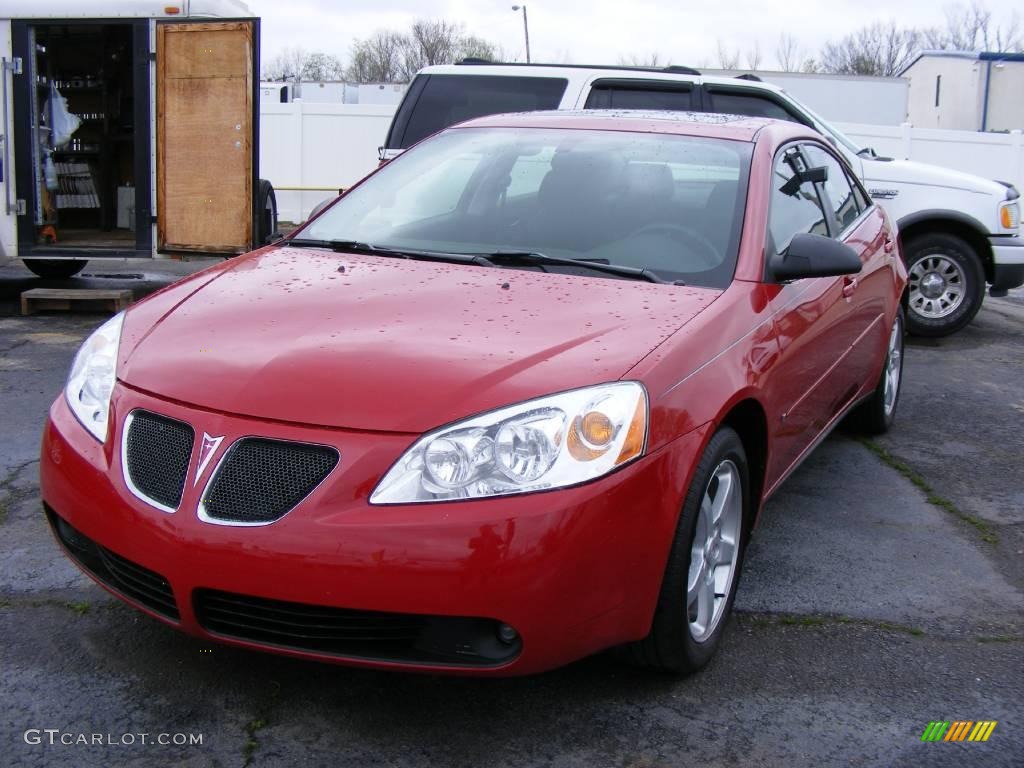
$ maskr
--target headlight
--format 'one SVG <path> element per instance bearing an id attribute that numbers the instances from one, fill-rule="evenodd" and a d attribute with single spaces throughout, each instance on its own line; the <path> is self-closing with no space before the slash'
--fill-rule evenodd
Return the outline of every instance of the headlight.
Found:
<path id="1" fill-rule="evenodd" d="M 110 399 L 116 376 L 116 367 L 123 317 L 123 313 L 119 313 L 101 326 L 84 342 L 74 359 L 65 389 L 66 399 L 72 411 L 85 428 L 102 443 L 106 439 Z"/>
<path id="2" fill-rule="evenodd" d="M 576 390 L 542 398 L 482 414 L 425 435 L 410 448 L 382 479 L 369 499 L 374 504 L 414 503 L 497 496 L 573 485 L 595 479 L 640 456 L 645 448 L 647 425 L 647 398 L 643 387 L 637 382 L 621 382 Z"/>
<path id="3" fill-rule="evenodd" d="M 1020 210 L 1018 201 L 1001 203 L 999 219 L 1001 227 L 1005 230 L 1017 230 L 1020 225 Z"/>

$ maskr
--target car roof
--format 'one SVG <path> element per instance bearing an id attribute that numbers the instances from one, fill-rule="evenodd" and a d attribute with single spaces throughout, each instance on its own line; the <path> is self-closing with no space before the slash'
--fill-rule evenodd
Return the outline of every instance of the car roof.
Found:
<path id="1" fill-rule="evenodd" d="M 471 127 L 514 127 L 595 130 L 669 134 L 716 138 L 753 143 L 763 129 L 770 127 L 773 137 L 786 137 L 791 133 L 795 136 L 814 135 L 807 127 L 786 121 L 766 118 L 724 114 L 674 111 L 604 110 L 556 110 L 498 114 L 473 119 L 451 127 L 456 129 Z"/>
<path id="2" fill-rule="evenodd" d="M 744 78 L 715 76 L 674 71 L 670 68 L 649 68 L 621 66 L 536 64 L 504 63 L 484 63 L 468 62 L 464 64 L 436 65 L 426 67 L 417 74 L 442 75 L 528 77 L 555 77 L 578 81 L 578 84 L 597 78 L 626 79 L 641 79 L 684 82 L 698 84 L 729 85 L 736 87 L 753 88 L 780 93 L 784 90 L 770 83 Z"/>

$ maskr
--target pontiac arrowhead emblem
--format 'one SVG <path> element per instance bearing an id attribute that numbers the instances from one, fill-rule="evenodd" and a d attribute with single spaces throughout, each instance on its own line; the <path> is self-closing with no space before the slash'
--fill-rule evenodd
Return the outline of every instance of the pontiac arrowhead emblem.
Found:
<path id="1" fill-rule="evenodd" d="M 224 438 L 224 436 L 213 437 L 204 431 L 200 448 L 199 457 L 199 461 L 195 475 L 193 486 L 195 487 L 218 449 Z"/>

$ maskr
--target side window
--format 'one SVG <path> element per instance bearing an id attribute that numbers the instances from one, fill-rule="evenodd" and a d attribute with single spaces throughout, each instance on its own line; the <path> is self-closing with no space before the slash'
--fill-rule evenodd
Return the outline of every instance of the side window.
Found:
<path id="1" fill-rule="evenodd" d="M 796 117 L 773 100 L 750 92 L 713 89 L 707 89 L 706 94 L 705 110 L 710 112 L 779 119 L 795 122 L 800 122 Z"/>
<path id="2" fill-rule="evenodd" d="M 776 253 L 783 253 L 796 233 L 810 233 L 829 236 L 825 213 L 814 182 L 799 178 L 808 167 L 799 151 L 795 147 L 786 150 L 777 157 L 772 175 L 769 220 L 769 231 Z"/>
<path id="3" fill-rule="evenodd" d="M 693 108 L 692 89 L 686 87 L 674 88 L 621 84 L 602 84 L 598 82 L 592 87 L 585 104 L 586 109 L 674 110 L 687 111 Z"/>
<path id="4" fill-rule="evenodd" d="M 827 179 L 824 184 L 827 197 L 830 202 L 841 232 L 853 223 L 864 209 L 859 206 L 856 196 L 845 169 L 834 157 L 823 149 L 813 145 L 804 145 L 803 150 L 809 164 L 813 167 L 825 167 L 827 171 Z"/>
<path id="5" fill-rule="evenodd" d="M 865 211 L 871 207 L 874 203 L 858 182 L 851 177 L 850 181 L 856 198 L 861 211 Z"/>
<path id="6" fill-rule="evenodd" d="M 422 139 L 456 123 L 478 117 L 500 113 L 557 109 L 569 81 L 563 78 L 460 74 L 419 76 L 415 79 L 425 78 L 417 96 L 410 86 L 409 98 L 403 100 L 388 138 L 389 147 L 406 148 Z"/>

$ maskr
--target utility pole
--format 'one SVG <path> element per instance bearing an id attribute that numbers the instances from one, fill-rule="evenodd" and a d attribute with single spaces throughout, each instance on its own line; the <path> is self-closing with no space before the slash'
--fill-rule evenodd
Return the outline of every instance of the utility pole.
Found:
<path id="1" fill-rule="evenodd" d="M 521 6 L 517 5 L 512 6 L 512 11 L 519 11 L 521 8 L 523 19 L 525 44 L 526 58 L 527 63 L 531 62 L 527 12 L 525 4 Z"/>

